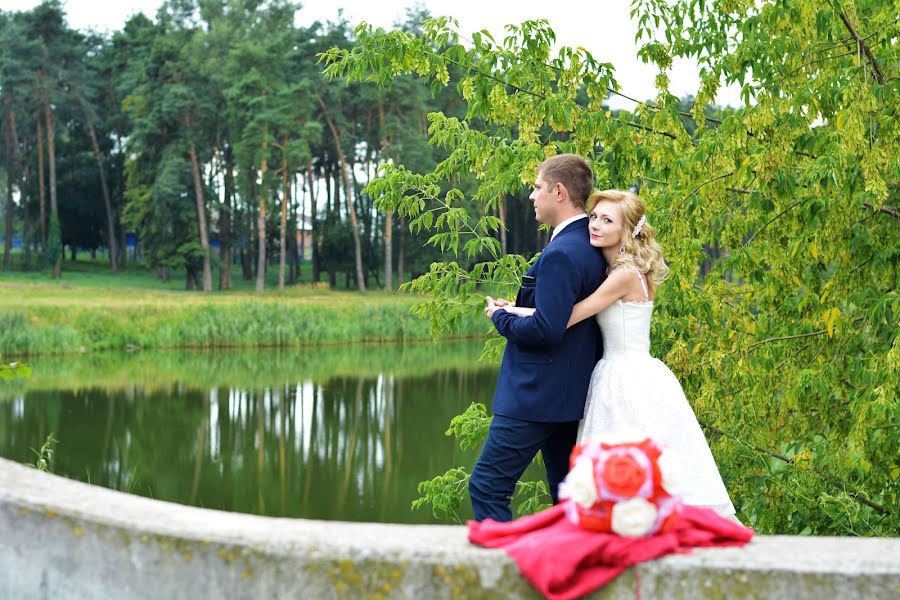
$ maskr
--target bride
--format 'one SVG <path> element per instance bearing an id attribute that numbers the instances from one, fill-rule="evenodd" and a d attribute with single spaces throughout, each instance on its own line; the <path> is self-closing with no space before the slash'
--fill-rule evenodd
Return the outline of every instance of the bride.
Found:
<path id="1" fill-rule="evenodd" d="M 666 365 L 650 355 L 650 325 L 655 290 L 668 273 L 661 248 L 655 239 L 655 230 L 646 222 L 644 202 L 634 193 L 613 190 L 593 192 L 588 201 L 590 244 L 601 249 L 609 267 L 608 277 L 592 295 L 575 305 L 567 327 L 595 315 L 602 332 L 603 356 L 593 370 L 583 419 L 579 425 L 578 443 L 594 438 L 618 438 L 628 432 L 638 432 L 655 440 L 674 454 L 681 466 L 682 473 L 679 494 L 686 504 L 709 507 L 723 515 L 734 518 L 735 511 L 701 429 L 677 379 Z M 533 308 L 506 306 L 508 312 L 527 317 L 534 312 Z"/>

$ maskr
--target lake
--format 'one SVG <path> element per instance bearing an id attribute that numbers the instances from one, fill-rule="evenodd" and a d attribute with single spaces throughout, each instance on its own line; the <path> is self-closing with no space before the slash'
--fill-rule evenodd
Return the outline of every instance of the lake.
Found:
<path id="1" fill-rule="evenodd" d="M 54 472 L 62 476 L 152 498 L 215 509 L 281 517 L 404 523 L 435 523 L 430 508 L 414 511 L 410 508 L 418 483 L 459 465 L 471 470 L 479 450 L 462 451 L 444 434 L 452 418 L 474 402 L 490 405 L 498 366 L 477 361 L 482 345 L 478 340 L 437 344 L 363 345 L 288 350 L 170 351 L 40 357 L 28 360 L 35 372 L 29 381 L 0 384 L 0 456 L 30 464 L 49 433 L 57 438 Z M 466 504 L 460 517 L 472 517 Z M 541 471 L 531 468 L 528 477 L 539 476 Z"/>

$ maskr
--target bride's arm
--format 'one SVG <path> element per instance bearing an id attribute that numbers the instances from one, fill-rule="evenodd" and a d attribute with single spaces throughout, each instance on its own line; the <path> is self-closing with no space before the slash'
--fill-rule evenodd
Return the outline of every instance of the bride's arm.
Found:
<path id="1" fill-rule="evenodd" d="M 593 293 L 575 305 L 567 325 L 568 328 L 602 311 L 616 300 L 626 296 L 629 290 L 628 286 L 630 282 L 626 269 L 615 269 Z"/>
<path id="2" fill-rule="evenodd" d="M 536 310 L 535 308 L 525 307 L 520 307 L 516 306 L 512 303 L 502 307 L 502 308 L 511 314 L 522 317 L 527 317 L 533 315 Z"/>

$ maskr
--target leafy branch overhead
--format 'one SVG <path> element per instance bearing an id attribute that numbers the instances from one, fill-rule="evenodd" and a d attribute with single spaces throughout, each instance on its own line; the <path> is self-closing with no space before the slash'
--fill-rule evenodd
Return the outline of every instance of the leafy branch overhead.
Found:
<path id="1" fill-rule="evenodd" d="M 582 48 L 557 48 L 550 24 L 541 20 L 510 26 L 501 41 L 482 30 L 464 38 L 451 18 L 426 20 L 418 34 L 358 26 L 353 48 L 333 48 L 319 55 L 327 76 L 389 87 L 401 77 L 419 76 L 435 94 L 453 92 L 465 105 L 464 117 L 429 114 L 430 143 L 447 153 L 429 172 L 404 167 L 402 157 L 385 165 L 367 188 L 379 208 L 407 215 L 411 227 L 426 231 L 447 256 L 407 287 L 432 297 L 418 309 L 437 333 L 452 330 L 454 321 L 482 310 L 484 293 L 511 297 L 531 258 L 497 251 L 507 223 L 493 219 L 505 204 L 523 201 L 539 163 L 547 156 L 571 151 L 591 158 L 599 188 L 639 188 L 667 254 L 672 274 L 657 294 L 652 350 L 677 372 L 700 419 L 707 424 L 712 446 L 742 516 L 762 532 L 879 535 L 900 534 L 893 509 L 900 493 L 898 379 L 900 356 L 897 279 L 900 189 L 900 59 L 895 5 L 876 1 L 721 2 L 636 0 L 631 4 L 642 60 L 657 67 L 657 97 L 634 103 L 633 110 L 611 110 L 609 96 L 634 97 L 618 85 L 614 66 Z M 701 85 L 687 103 L 669 93 L 669 77 L 677 58 L 697 62 Z M 744 105 L 736 108 L 713 104 L 721 85 L 739 85 Z M 494 338 L 488 353 L 496 357 L 503 344 Z M 460 183 L 475 181 L 468 195 Z"/>

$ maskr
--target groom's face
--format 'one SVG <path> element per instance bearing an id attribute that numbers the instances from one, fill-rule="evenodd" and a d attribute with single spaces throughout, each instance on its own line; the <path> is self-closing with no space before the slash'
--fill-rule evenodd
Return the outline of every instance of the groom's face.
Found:
<path id="1" fill-rule="evenodd" d="M 534 185 L 534 188 L 529 198 L 534 204 L 535 217 L 538 222 L 554 226 L 556 225 L 556 216 L 558 204 L 557 199 L 557 189 L 559 184 L 545 181 L 541 173 L 539 173 Z"/>

